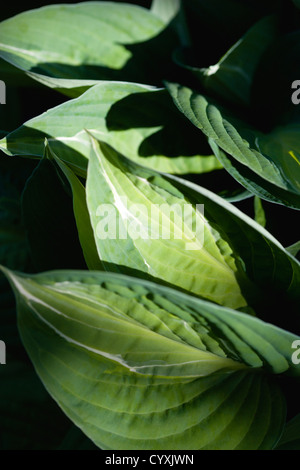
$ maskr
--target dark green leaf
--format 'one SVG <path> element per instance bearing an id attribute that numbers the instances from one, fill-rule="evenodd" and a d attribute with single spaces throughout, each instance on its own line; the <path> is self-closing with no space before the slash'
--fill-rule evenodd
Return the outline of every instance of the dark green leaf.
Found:
<path id="1" fill-rule="evenodd" d="M 276 17 L 272 17 L 263 18 L 256 24 L 226 52 L 220 60 L 216 64 L 203 68 L 192 66 L 185 64 L 180 56 L 180 51 L 174 56 L 177 62 L 192 72 L 194 76 L 198 79 L 207 93 L 222 99 L 234 105 L 237 104 L 245 106 L 250 105 L 251 99 L 251 90 L 253 79 L 258 65 L 263 55 L 276 36 Z"/>
<path id="2" fill-rule="evenodd" d="M 296 139 L 290 139 L 290 128 L 286 127 L 280 131 L 281 141 L 281 147 L 277 143 L 278 136 L 275 129 L 270 135 L 265 135 L 229 114 L 221 108 L 212 103 L 208 98 L 185 87 L 175 84 L 168 84 L 168 88 L 177 106 L 194 125 L 203 131 L 210 140 L 214 151 L 229 172 L 234 177 L 249 190 L 251 186 L 255 186 L 257 195 L 265 199 L 288 205 L 295 208 L 300 209 L 300 190 L 298 180 L 298 172 L 300 175 L 300 166 L 297 156 L 298 144 Z M 216 146 L 220 148 L 232 157 L 231 161 L 224 161 L 226 156 L 216 150 Z M 246 179 L 241 174 L 239 168 L 245 169 Z M 271 187 L 275 187 L 275 191 L 270 192 Z M 285 199 L 280 197 L 281 193 L 285 195 Z M 250 179 L 250 186 L 246 181 Z M 269 190 L 271 197 L 267 194 Z"/>
<path id="3" fill-rule="evenodd" d="M 291 420 L 286 425 L 282 436 L 276 447 L 277 450 L 300 450 L 300 416 L 299 414 Z"/>

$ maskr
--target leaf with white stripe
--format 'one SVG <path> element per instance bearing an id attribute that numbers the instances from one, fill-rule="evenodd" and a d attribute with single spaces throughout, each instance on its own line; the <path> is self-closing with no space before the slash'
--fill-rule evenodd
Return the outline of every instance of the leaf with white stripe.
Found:
<path id="1" fill-rule="evenodd" d="M 169 173 L 179 174 L 208 172 L 222 167 L 217 158 L 213 155 L 205 138 L 178 112 L 166 90 L 134 83 L 103 81 L 86 92 L 78 98 L 62 104 L 26 122 L 22 126 L 5 136 L 0 142 L 0 148 L 9 155 L 21 155 L 41 158 L 44 153 L 44 141 L 47 136 L 53 150 L 61 159 L 70 164 L 76 173 L 86 177 L 90 148 L 90 142 L 84 129 L 89 129 L 102 140 L 108 143 L 133 160 L 145 166 Z"/>
<path id="2" fill-rule="evenodd" d="M 29 275 L 4 270 L 10 281 L 17 297 L 19 326 L 23 342 L 44 385 L 70 419 L 102 449 L 272 449 L 278 441 L 284 424 L 285 403 L 275 379 L 266 372 L 283 373 L 294 367 L 289 357 L 290 343 L 296 336 L 247 315 L 209 303 L 174 290 L 145 281 L 109 273 L 70 271 L 61 271 Z"/>
<path id="3" fill-rule="evenodd" d="M 163 175 L 135 164 L 107 145 L 92 138 L 94 149 L 90 157 L 87 185 L 87 202 L 95 237 L 98 254 L 109 270 L 135 274 L 139 277 L 151 276 L 160 282 L 165 282 L 222 305 L 238 309 L 250 305 L 260 318 L 267 319 L 281 326 L 286 321 L 289 329 L 299 331 L 300 273 L 300 263 L 286 251 L 274 237 L 249 217 L 210 191 L 175 176 Z M 280 306 L 288 311 L 283 320 Z M 273 311 L 278 312 L 275 319 Z"/>

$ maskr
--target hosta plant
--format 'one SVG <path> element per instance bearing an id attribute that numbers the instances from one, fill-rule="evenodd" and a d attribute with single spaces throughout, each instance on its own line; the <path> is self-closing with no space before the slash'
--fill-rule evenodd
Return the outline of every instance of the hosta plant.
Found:
<path id="1" fill-rule="evenodd" d="M 299 449 L 299 415 L 298 396 L 300 368 L 300 287 L 299 238 L 300 180 L 299 111 L 293 94 L 300 71 L 296 59 L 300 48 L 299 1 L 155 0 L 151 3 L 106 1 L 51 5 L 23 12 L 4 20 L 0 26 L 1 69 L 7 85 L 7 98 L 20 90 L 14 104 L 16 111 L 1 121 L 1 177 L 0 210 L 1 230 L 0 339 L 6 344 L 7 362 L 0 367 L 0 445 L 4 449 L 222 450 Z M 44 97 L 23 119 L 22 98 L 25 94 L 35 97 Z M 286 236 L 271 232 L 282 225 Z"/>

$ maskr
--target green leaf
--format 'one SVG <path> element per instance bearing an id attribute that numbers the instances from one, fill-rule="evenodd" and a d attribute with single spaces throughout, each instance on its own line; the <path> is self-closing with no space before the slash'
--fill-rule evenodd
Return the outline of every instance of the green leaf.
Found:
<path id="1" fill-rule="evenodd" d="M 135 161 L 146 166 L 155 168 L 160 171 L 177 174 L 206 172 L 223 167 L 218 160 L 213 156 L 205 138 L 179 113 L 165 90 L 137 84 L 114 82 L 102 82 L 85 93 L 77 99 L 66 102 L 27 122 L 18 129 L 4 137 L 0 142 L 0 147 L 9 155 L 21 155 L 39 157 L 43 156 L 45 136 L 51 143 L 51 148 L 61 159 L 70 164 L 76 173 L 86 175 L 90 143 L 84 129 L 90 129 L 96 135 Z"/>
<path id="2" fill-rule="evenodd" d="M 251 88 L 254 76 L 258 65 L 263 55 L 276 36 L 276 17 L 270 16 L 262 19 L 257 23 L 225 53 L 223 57 L 215 64 L 205 68 L 195 67 L 189 66 L 180 59 L 182 52 L 178 51 L 175 56 L 177 63 L 190 70 L 193 74 L 200 82 L 207 93 L 222 99 L 232 104 L 236 104 L 248 106 L 251 100 Z"/>
<path id="3" fill-rule="evenodd" d="M 246 190 L 242 187 L 232 190 L 223 190 L 219 193 L 219 197 L 220 196 L 229 202 L 238 202 L 249 198 L 253 196 L 250 192 Z"/>
<path id="4" fill-rule="evenodd" d="M 215 105 L 208 98 L 180 85 L 168 83 L 168 89 L 178 107 L 195 126 L 202 130 L 212 143 L 213 151 L 217 146 L 232 157 L 229 163 L 223 153 L 214 151 L 229 172 L 234 177 L 249 190 L 250 186 L 243 176 L 239 176 L 241 167 L 247 179 L 254 183 L 256 190 L 255 194 L 264 199 L 273 201 L 300 209 L 300 191 L 298 182 L 297 149 L 295 145 L 295 140 L 286 142 L 286 147 L 293 153 L 294 157 L 290 155 L 288 160 L 285 151 L 281 151 L 281 147 L 277 147 L 278 136 L 271 133 L 267 136 L 229 114 L 220 107 Z M 289 128 L 284 130 L 289 136 Z M 285 199 L 280 197 L 281 193 L 285 195 Z M 272 191 L 271 187 L 275 187 L 275 191 Z M 271 191 L 271 197 L 267 194 Z"/>
<path id="5" fill-rule="evenodd" d="M 256 196 L 254 198 L 254 203 L 255 219 L 257 223 L 264 227 L 266 226 L 266 219 L 264 210 L 261 199 Z"/>
<path id="6" fill-rule="evenodd" d="M 78 231 L 78 234 L 81 245 L 88 268 L 94 270 L 103 268 L 101 261 L 99 259 L 97 251 L 93 232 L 86 202 L 86 193 L 85 188 L 78 178 L 75 175 L 53 152 L 48 142 L 46 144 L 45 153 L 46 157 L 54 160 L 68 181 L 72 190 L 73 200 L 73 206 L 74 214 Z"/>
<path id="7" fill-rule="evenodd" d="M 285 418 L 285 407 L 282 395 L 275 381 L 261 370 L 262 363 L 278 372 L 287 371 L 292 364 L 289 357 L 290 343 L 295 336 L 251 317 L 149 282 L 109 273 L 97 273 L 74 271 L 52 272 L 31 276 L 5 271 L 18 297 L 19 326 L 24 344 L 39 374 L 47 389 L 67 415 L 102 449 L 271 449 L 279 439 Z M 254 368 L 245 367 L 238 357 L 249 362 Z"/>
<path id="8" fill-rule="evenodd" d="M 299 142 L 300 128 L 300 124 L 293 123 L 275 129 L 268 134 L 257 138 L 257 146 L 262 154 L 271 156 L 293 192 L 300 195 L 300 147 Z"/>
<path id="9" fill-rule="evenodd" d="M 282 204 L 288 207 L 295 209 L 299 209 L 299 196 L 293 193 L 280 188 L 269 182 L 263 179 L 248 168 L 221 150 L 213 139 L 209 139 L 209 142 L 213 151 L 226 170 L 242 185 L 251 193 L 261 198 L 271 202 Z"/>
<path id="10" fill-rule="evenodd" d="M 298 414 L 286 424 L 283 434 L 281 438 L 276 447 L 276 450 L 300 450 L 300 414 Z"/>
<path id="11" fill-rule="evenodd" d="M 269 232 L 231 204 L 213 193 L 190 182 L 184 181 L 177 177 L 169 175 L 168 180 L 174 184 L 177 190 L 182 191 L 191 204 L 203 203 L 205 210 L 205 215 L 212 225 L 229 244 L 237 264 L 241 269 L 237 277 L 242 288 L 243 294 L 260 318 L 287 329 L 300 332 L 299 311 L 300 293 L 299 289 L 300 281 L 300 264 Z M 248 281 L 243 277 L 242 272 L 247 275 Z M 284 318 L 281 311 L 285 312 Z"/>
<path id="12" fill-rule="evenodd" d="M 190 44 L 190 39 L 189 32 L 187 26 L 184 12 L 181 0 L 164 0 L 163 2 L 159 0 L 152 0 L 151 6 L 151 10 L 153 14 L 157 16 L 163 21 L 171 27 L 176 33 L 179 39 L 181 44 L 186 45 Z"/>
<path id="13" fill-rule="evenodd" d="M 152 0 L 151 8 L 151 12 L 156 16 L 160 18 L 166 24 L 168 24 L 176 15 L 179 12 L 181 0 L 164 0 L 164 3 L 159 0 Z"/>
<path id="14" fill-rule="evenodd" d="M 101 303 L 103 297 L 91 298 L 81 284 L 74 290 L 69 286 L 71 296 L 67 295 L 69 306 L 66 306 L 66 301 L 61 294 L 55 295 L 55 291 L 30 280 L 25 277 L 21 279 L 18 275 L 11 284 L 14 286 L 18 285 L 18 293 L 22 285 L 25 304 L 29 301 L 25 299 L 31 295 L 30 304 L 34 311 L 35 305 L 33 298 L 43 300 L 44 306 L 50 302 L 52 310 L 63 311 L 66 316 L 73 309 L 75 317 L 73 326 L 70 331 L 65 330 L 68 322 L 63 326 L 60 319 L 60 315 L 56 315 L 54 320 L 49 307 L 44 320 L 47 323 L 54 321 L 52 329 L 60 332 L 62 336 L 66 335 L 65 339 L 78 345 L 91 352 L 108 357 L 125 368 L 138 374 L 147 375 L 157 375 L 165 377 L 181 377 L 185 378 L 198 377 L 209 375 L 221 369 L 236 370 L 244 369 L 244 365 L 227 357 L 222 352 L 217 355 L 205 350 L 195 348 L 194 343 L 197 339 L 189 339 L 189 333 L 181 333 L 186 341 L 170 332 L 172 319 L 159 319 L 154 330 L 148 328 L 147 317 L 138 320 L 142 313 L 138 313 L 136 318 L 134 302 L 125 298 L 123 305 L 117 305 L 109 302 L 102 312 Z M 98 310 L 101 314 L 102 328 L 97 325 L 97 314 L 93 320 L 91 316 Z M 126 319 L 126 312 L 132 303 L 133 313 Z M 111 299 L 121 301 L 119 297 L 112 294 Z M 95 327 L 100 330 L 98 334 L 92 333 Z M 90 316 L 93 324 L 85 323 Z M 106 338 L 101 333 L 102 329 L 106 332 Z M 85 273 L 95 279 L 94 274 Z M 184 329 L 184 323 L 177 328 Z M 98 348 L 101 337 L 101 349 Z M 154 314 L 151 324 L 156 319 Z M 81 286 L 83 298 L 81 301 Z M 79 307 L 83 301 L 83 308 Z M 53 301 L 49 298 L 53 295 Z M 80 322 L 81 327 L 77 328 Z M 198 339 L 198 343 L 202 344 Z"/>
<path id="15" fill-rule="evenodd" d="M 87 183 L 87 201 L 99 256 L 108 269 L 129 273 L 136 269 L 139 277 L 146 275 L 173 285 L 215 302 L 238 309 L 250 304 L 260 317 L 282 325 L 285 321 L 288 329 L 299 331 L 300 263 L 285 250 L 280 243 L 258 224 L 223 199 L 203 188 L 174 176 L 161 174 L 139 166 L 128 160 L 108 146 L 93 139 L 94 151 L 91 155 Z M 280 307 L 288 308 L 283 322 Z M 204 205 L 204 217 L 201 208 L 197 204 Z M 169 269 L 164 269 L 167 258 Z M 274 318 L 273 308 L 279 313 Z M 185 217 L 186 211 L 190 218 Z"/>
<path id="16" fill-rule="evenodd" d="M 103 262 L 115 265 L 115 269 L 120 270 L 128 268 L 135 269 L 224 305 L 238 308 L 246 305 L 236 278 L 236 267 L 229 247 L 224 240 L 218 241 L 220 235 L 214 233 L 209 223 L 197 209 L 185 200 L 184 196 L 172 186 L 168 187 L 168 182 L 151 170 L 132 164 L 106 144 L 99 142 L 91 136 L 94 150 L 90 157 L 86 189 L 87 193 L 87 202 L 99 256 Z M 165 259 L 168 259 L 168 271 L 165 267 Z M 165 187 L 160 187 L 160 178 Z"/>
<path id="17" fill-rule="evenodd" d="M 80 94 L 84 88 L 91 86 L 100 80 L 121 80 L 155 84 L 160 83 L 161 77 L 170 67 L 168 57 L 176 42 L 176 34 L 165 28 L 165 23 L 147 9 L 134 5 L 111 2 L 84 2 L 72 5 L 51 5 L 21 13 L 1 23 L 0 44 L 0 57 L 22 70 L 34 79 L 68 94 Z"/>

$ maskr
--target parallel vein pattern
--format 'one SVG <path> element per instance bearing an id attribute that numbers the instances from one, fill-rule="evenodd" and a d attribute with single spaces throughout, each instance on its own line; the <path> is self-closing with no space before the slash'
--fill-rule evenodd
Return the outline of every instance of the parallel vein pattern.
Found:
<path id="1" fill-rule="evenodd" d="M 289 345 L 293 335 L 251 317 L 149 282 L 109 273 L 70 271 L 51 272 L 32 276 L 18 274 L 5 270 L 17 296 L 18 304 L 19 326 L 24 344 L 46 388 L 70 418 L 102 449 L 265 449 L 274 447 L 280 435 L 285 415 L 285 406 L 282 395 L 272 377 L 265 374 L 261 366 L 263 361 L 275 373 L 292 370 L 293 365 L 288 361 Z M 272 344 L 278 349 L 278 355 L 272 355 Z M 258 356 L 253 360 L 256 351 L 262 359 L 258 365 Z M 259 338 L 254 334 L 258 327 L 261 333 Z M 222 333 L 219 337 L 215 334 L 218 329 Z"/>

